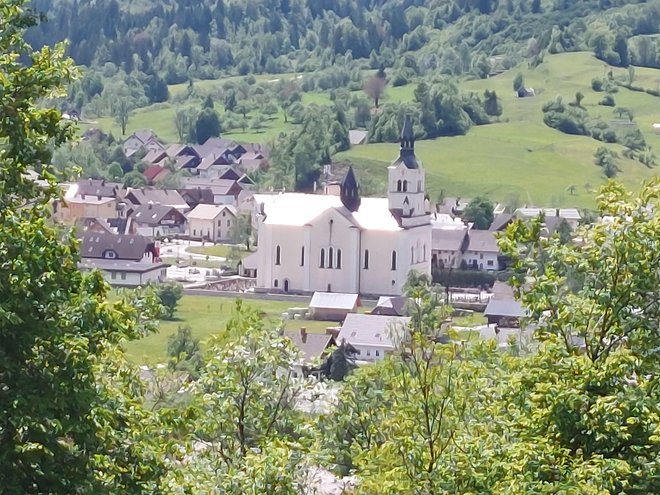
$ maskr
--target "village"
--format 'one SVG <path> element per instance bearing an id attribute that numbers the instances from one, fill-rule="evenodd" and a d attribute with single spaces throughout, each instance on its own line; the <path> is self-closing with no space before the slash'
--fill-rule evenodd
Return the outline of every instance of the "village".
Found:
<path id="1" fill-rule="evenodd" d="M 312 192 L 260 191 L 250 176 L 269 167 L 269 150 L 261 145 L 240 144 L 227 139 L 211 137 L 203 145 L 165 144 L 151 131 L 136 132 L 122 142 L 125 156 L 142 156 L 147 187 L 129 187 L 111 181 L 85 178 L 61 185 L 63 198 L 52 205 L 54 222 L 75 226 L 80 240 L 80 271 L 99 270 L 110 285 L 119 289 L 164 283 L 182 284 L 184 294 L 285 301 L 291 304 L 280 316 L 291 321 L 286 332 L 305 357 L 298 374 L 320 360 L 334 346 L 344 342 L 354 347 L 358 362 L 378 361 L 397 348 L 393 328 L 405 328 L 410 321 L 403 289 L 410 272 L 422 274 L 443 287 L 443 302 L 452 306 L 465 342 L 474 336 L 495 340 L 503 348 L 515 340 L 531 340 L 531 329 L 524 324 L 526 313 L 507 284 L 507 260 L 498 249 L 497 236 L 515 219 L 529 220 L 542 215 L 544 235 L 575 231 L 582 218 L 577 208 L 522 207 L 509 212 L 502 204 L 493 204 L 492 223 L 484 230 L 461 217 L 470 199 L 449 197 L 436 204 L 426 194 L 424 167 L 415 154 L 415 135 L 410 118 L 402 123 L 399 151 L 393 146 L 386 197 L 363 197 L 358 176 L 352 167 L 325 165 L 319 185 Z M 173 169 L 186 172 L 179 189 L 157 187 L 157 178 L 170 173 Z M 477 314 L 471 327 L 460 327 L 461 317 Z M 357 146 L 363 136 L 352 136 Z"/>

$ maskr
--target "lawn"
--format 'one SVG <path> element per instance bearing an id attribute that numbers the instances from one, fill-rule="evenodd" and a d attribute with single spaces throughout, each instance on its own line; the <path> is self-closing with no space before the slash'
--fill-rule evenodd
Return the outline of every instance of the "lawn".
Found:
<path id="1" fill-rule="evenodd" d="M 571 53 L 546 57 L 546 61 L 534 70 L 525 65 L 486 80 L 465 81 L 461 89 L 482 92 L 486 89 L 495 89 L 502 100 L 504 112 L 499 123 L 471 128 L 466 136 L 447 137 L 417 142 L 417 154 L 425 165 L 427 177 L 427 190 L 433 200 L 441 194 L 469 197 L 481 194 L 509 204 L 540 204 L 552 206 L 590 207 L 594 205 L 594 189 L 606 180 L 600 169 L 593 164 L 593 153 L 602 143 L 584 136 L 570 136 L 543 125 L 541 108 L 544 103 L 560 95 L 567 101 L 571 101 L 578 90 L 585 95 L 583 104 L 592 116 L 600 116 L 607 120 L 612 119 L 612 108 L 596 105 L 602 94 L 591 90 L 591 78 L 603 76 L 603 64 L 588 53 Z M 621 88 L 615 96 L 617 104 L 632 109 L 649 145 L 660 155 L 660 137 L 653 132 L 651 125 L 659 120 L 660 98 Z M 354 148 L 337 156 L 352 161 L 360 173 L 385 179 L 387 172 L 386 168 L 398 153 L 396 144 L 371 144 Z M 621 171 L 617 179 L 634 188 L 642 180 L 658 173 L 658 169 L 650 169 L 637 162 L 621 158 Z M 512 90 L 512 80 L 517 72 L 523 73 L 527 87 L 534 87 L 537 97 L 517 99 Z M 636 68 L 635 84 L 655 88 L 660 78 L 660 70 Z M 394 101 L 412 97 L 412 84 L 404 87 L 387 89 L 386 96 Z M 619 152 L 623 149 L 620 145 L 606 145 Z M 628 74 L 624 69 L 616 69 L 615 75 Z"/>
<path id="2" fill-rule="evenodd" d="M 140 129 L 151 129 L 162 139 L 170 144 L 179 140 L 174 121 L 175 112 L 178 105 L 170 102 L 157 104 L 137 109 L 131 112 L 127 127 L 126 136 Z M 234 129 L 226 131 L 222 135 L 240 142 L 248 143 L 253 142 L 265 143 L 276 139 L 279 134 L 294 129 L 295 125 L 284 121 L 284 115 L 280 109 L 278 113 L 265 120 L 261 129 Z M 112 132 L 115 137 L 121 137 L 121 130 L 112 117 L 102 117 L 80 125 L 83 130 L 92 127 L 97 127 Z M 213 80 L 198 80 L 194 83 L 196 88 L 203 91 L 208 91 L 221 88 L 227 81 L 241 81 L 243 77 L 234 76 Z M 303 94 L 302 104 L 309 105 L 313 104 L 326 105 L 331 103 L 328 93 L 315 92 Z M 267 74 L 254 76 L 257 82 L 275 82 L 281 78 L 286 79 L 298 78 L 298 74 Z M 188 82 L 169 86 L 170 95 L 173 97 L 187 90 Z M 251 124 L 251 118 L 258 114 L 259 110 L 254 110 L 246 115 Z M 221 105 L 217 105 L 221 121 L 223 116 Z"/>
<path id="3" fill-rule="evenodd" d="M 226 258 L 230 256 L 232 248 L 236 247 L 241 258 L 245 257 L 251 253 L 251 251 L 247 251 L 243 246 L 236 246 L 221 244 L 216 245 L 204 246 L 191 246 L 187 248 L 187 251 L 192 253 L 205 255 L 212 256 L 216 256 Z"/>
<path id="4" fill-rule="evenodd" d="M 166 350 L 169 337 L 174 334 L 180 325 L 187 325 L 191 327 L 193 336 L 203 341 L 212 335 L 223 331 L 226 324 L 230 317 L 235 305 L 235 300 L 230 298 L 209 296 L 194 296 L 184 295 L 179 304 L 174 321 L 160 321 L 159 332 L 137 341 L 128 343 L 126 348 L 129 358 L 135 363 L 154 363 L 166 361 Z M 258 309 L 264 313 L 266 325 L 278 325 L 281 319 L 281 314 L 291 307 L 305 307 L 306 303 L 296 302 L 285 302 L 265 300 L 245 300 L 244 304 Z M 285 320 L 285 328 L 291 330 L 297 330 L 304 326 L 310 332 L 323 333 L 328 326 L 336 326 L 334 322 L 290 320 Z"/>

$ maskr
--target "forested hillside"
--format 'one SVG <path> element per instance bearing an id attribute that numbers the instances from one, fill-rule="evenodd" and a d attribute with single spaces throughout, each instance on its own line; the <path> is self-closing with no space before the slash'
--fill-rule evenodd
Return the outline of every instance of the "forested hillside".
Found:
<path id="1" fill-rule="evenodd" d="M 190 78 L 209 79 L 228 74 L 275 73 L 298 71 L 317 71 L 355 59 L 365 59 L 362 67 L 393 67 L 397 76 L 403 79 L 429 72 L 451 74 L 473 73 L 484 78 L 492 71 L 513 66 L 524 57 L 534 57 L 546 49 L 551 53 L 589 49 L 612 65 L 660 66 L 657 36 L 660 8 L 659 3 L 634 0 L 263 0 L 158 0 L 122 1 L 36 0 L 31 3 L 36 10 L 46 13 L 50 21 L 31 31 L 28 37 L 33 45 L 51 44 L 65 38 L 69 40 L 69 53 L 77 63 L 102 69 L 107 76 L 119 68 L 130 74 L 135 69 L 145 74 L 159 74 L 169 84 L 184 82 Z M 348 84 L 351 75 L 335 70 L 336 86 Z"/>
<path id="2" fill-rule="evenodd" d="M 660 2 L 631 0 L 319 0 L 153 0 L 125 1 L 35 0 L 31 5 L 51 20 L 29 31 L 28 38 L 34 47 L 67 39 L 69 54 L 84 67 L 81 78 L 70 85 L 68 97 L 53 104 L 80 112 L 84 120 L 117 136 L 142 128 L 152 129 L 169 142 L 201 142 L 211 135 L 221 134 L 238 141 L 267 143 L 273 152 L 270 175 L 256 178 L 265 187 L 306 189 L 319 177 L 320 163 L 348 148 L 348 128 L 368 129 L 370 143 L 395 142 L 403 114 L 412 115 L 419 139 L 469 135 L 469 161 L 480 171 L 468 180 L 463 171 L 429 180 L 434 195 L 449 187 L 456 194 L 490 193 L 502 200 L 515 195 L 523 201 L 592 204 L 591 186 L 602 177 L 621 175 L 632 183 L 653 172 L 657 139 L 650 125 L 658 120 L 652 109 L 660 93 L 655 69 L 660 67 Z M 105 160 L 113 153 L 78 147 L 57 152 L 57 165 L 79 164 L 86 175 L 118 179 L 120 160 Z M 566 183 L 534 191 L 530 161 L 538 165 L 537 146 L 546 151 L 549 168 Z M 341 156 L 363 167 L 390 158 L 390 152 L 369 146 Z M 520 102 L 514 93 L 525 89 L 523 73 L 536 93 L 533 103 Z M 368 176 L 366 190 L 378 194 L 382 168 Z M 540 142 L 523 146 L 521 139 L 508 139 L 522 129 L 527 137 L 542 135 Z M 491 160 L 493 146 L 511 151 L 506 160 Z M 572 60 L 590 69 L 576 80 Z M 594 155 L 604 142 L 608 155 L 595 157 L 601 169 L 593 168 Z M 446 162 L 455 159 L 444 140 L 441 146 Z M 481 142 L 479 137 L 493 132 L 495 141 Z M 480 183 L 486 169 L 497 178 Z M 512 174 L 512 156 L 522 172 Z M 486 160 L 477 159 L 477 149 L 489 155 Z M 618 121 L 627 116 L 630 126 Z"/>

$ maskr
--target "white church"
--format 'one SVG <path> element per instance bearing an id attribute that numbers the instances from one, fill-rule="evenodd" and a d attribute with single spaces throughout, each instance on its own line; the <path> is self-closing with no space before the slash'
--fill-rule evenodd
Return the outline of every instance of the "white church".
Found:
<path id="1" fill-rule="evenodd" d="M 257 290 L 293 293 L 311 293 L 315 291 L 354 293 L 365 295 L 399 295 L 410 270 L 431 274 L 431 227 L 428 202 L 425 198 L 425 173 L 414 152 L 414 135 L 411 120 L 407 117 L 402 128 L 400 154 L 388 168 L 388 193 L 386 198 L 361 198 L 359 185 L 351 167 L 342 179 L 340 196 L 296 193 L 285 193 L 270 195 L 256 195 L 258 233 L 257 268 Z"/>

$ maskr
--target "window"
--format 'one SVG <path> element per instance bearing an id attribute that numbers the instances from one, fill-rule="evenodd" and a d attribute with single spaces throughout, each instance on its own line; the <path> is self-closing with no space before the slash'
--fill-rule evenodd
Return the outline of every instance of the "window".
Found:
<path id="1" fill-rule="evenodd" d="M 378 357 L 380 356 L 380 351 L 378 350 L 375 351 L 375 356 Z"/>
<path id="2" fill-rule="evenodd" d="M 197 235 L 196 234 L 196 229 L 193 229 L 193 236 Z"/>
<path id="3" fill-rule="evenodd" d="M 275 265 L 280 265 L 281 263 L 281 249 L 279 245 L 277 245 L 276 248 Z"/>
<path id="4" fill-rule="evenodd" d="M 278 288 L 279 283 L 277 279 L 275 279 L 273 284 L 274 288 Z"/>
<path id="5" fill-rule="evenodd" d="M 226 223 L 228 228 L 229 227 L 231 226 L 231 221 L 229 220 L 228 219 Z"/>
<path id="6" fill-rule="evenodd" d="M 301 249 L 301 257 L 300 266 L 304 266 L 305 260 L 305 250 L 304 245 Z"/>
<path id="7" fill-rule="evenodd" d="M 341 269 L 342 261 L 342 253 L 341 249 L 337 249 L 337 254 L 336 267 L 337 269 Z"/>
<path id="8" fill-rule="evenodd" d="M 492 266 L 494 265 L 493 260 L 488 260 L 487 262 L 487 266 Z"/>
<path id="9" fill-rule="evenodd" d="M 334 251 L 332 247 L 330 247 L 328 253 L 328 268 L 333 268 L 333 263 Z"/>
<path id="10" fill-rule="evenodd" d="M 218 220 L 217 225 L 219 227 L 223 226 L 222 225 L 222 221 L 220 220 Z"/>
<path id="11" fill-rule="evenodd" d="M 321 268 L 325 268 L 325 249 L 323 248 L 321 248 L 320 253 L 320 258 L 319 267 Z"/>
<path id="12" fill-rule="evenodd" d="M 114 280 L 116 279 L 116 274 L 117 276 L 116 272 L 112 271 L 114 272 L 111 272 L 111 279 Z"/>
<path id="13" fill-rule="evenodd" d="M 121 278 L 122 280 L 126 280 L 126 272 L 121 272 Z"/>
<path id="14" fill-rule="evenodd" d="M 413 264 L 414 264 L 414 248 L 415 247 L 411 246 L 411 258 L 410 263 Z"/>
<path id="15" fill-rule="evenodd" d="M 483 259 L 483 253 L 480 253 L 480 259 Z"/>
<path id="16" fill-rule="evenodd" d="M 369 251 L 367 248 L 364 252 L 364 264 L 363 266 L 365 270 L 369 268 Z"/>
<path id="17" fill-rule="evenodd" d="M 423 261 L 426 261 L 427 257 L 426 248 L 426 244 L 424 244 L 423 249 Z"/>
<path id="18" fill-rule="evenodd" d="M 367 356 L 370 356 L 371 354 L 369 350 L 367 350 L 366 353 Z"/>
<path id="19" fill-rule="evenodd" d="M 402 182 L 403 181 L 399 180 L 397 182 L 397 192 L 401 192 L 402 188 Z"/>
<path id="20" fill-rule="evenodd" d="M 407 180 L 404 180 L 403 183 L 403 192 L 407 192 Z"/>
<path id="21" fill-rule="evenodd" d="M 396 270 L 397 268 L 397 254 L 395 250 L 393 250 L 391 256 L 391 270 Z"/>

